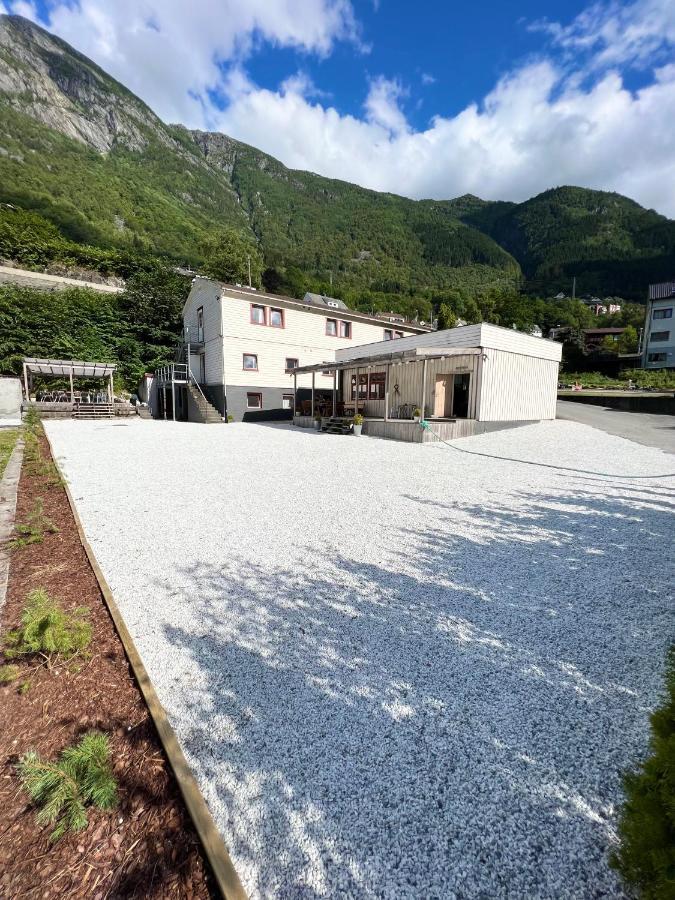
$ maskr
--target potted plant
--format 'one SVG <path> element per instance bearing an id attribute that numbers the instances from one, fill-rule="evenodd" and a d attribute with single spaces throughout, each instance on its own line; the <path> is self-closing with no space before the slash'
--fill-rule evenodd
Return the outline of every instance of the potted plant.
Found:
<path id="1" fill-rule="evenodd" d="M 421 418 L 422 414 L 422 412 L 420 408 L 419 407 L 415 407 L 413 411 L 413 418 L 414 422 L 419 422 Z"/>
<path id="2" fill-rule="evenodd" d="M 314 420 L 315 428 L 317 431 L 321 431 L 322 421 L 322 416 L 318 413 L 317 412 L 314 416 Z"/>
<path id="3" fill-rule="evenodd" d="M 358 436 L 362 433 L 363 420 L 363 416 L 357 413 L 352 419 L 353 427 L 353 433 Z"/>

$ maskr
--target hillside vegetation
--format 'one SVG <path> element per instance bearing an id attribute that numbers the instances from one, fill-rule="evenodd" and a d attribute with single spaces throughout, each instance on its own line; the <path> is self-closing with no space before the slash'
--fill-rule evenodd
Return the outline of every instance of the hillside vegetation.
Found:
<path id="1" fill-rule="evenodd" d="M 161 256 L 170 261 L 202 265 L 205 245 L 215 230 L 231 226 L 258 242 L 267 272 L 265 283 L 294 294 L 301 288 L 329 289 L 353 303 L 376 309 L 391 303 L 418 315 L 446 291 L 466 291 L 474 298 L 519 287 L 534 295 L 570 290 L 572 277 L 577 276 L 577 293 L 613 294 L 643 301 L 649 281 L 675 275 L 675 223 L 619 195 L 576 188 L 556 188 L 521 204 L 485 201 L 471 195 L 445 201 L 415 201 L 308 173 L 290 170 L 272 157 L 219 133 L 196 132 L 163 123 L 142 101 L 69 45 L 19 16 L 0 16 L 0 113 L 4 126 L 0 141 L 0 201 L 39 213 L 56 225 L 64 238 L 104 249 Z"/>

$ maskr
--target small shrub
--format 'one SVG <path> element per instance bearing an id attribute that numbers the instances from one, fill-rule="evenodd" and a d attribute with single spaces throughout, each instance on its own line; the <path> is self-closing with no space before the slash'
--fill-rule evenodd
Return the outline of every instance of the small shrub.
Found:
<path id="1" fill-rule="evenodd" d="M 354 425 L 362 425 L 364 420 L 364 419 L 363 415 L 356 413 L 358 414 L 354 415 L 352 421 Z"/>
<path id="2" fill-rule="evenodd" d="M 10 659 L 25 655 L 41 654 L 48 657 L 58 654 L 67 658 L 86 648 L 91 641 L 92 629 L 87 619 L 88 609 L 79 607 L 71 613 L 66 613 L 56 601 L 50 597 L 44 589 L 36 589 L 29 594 L 23 615 L 21 628 L 8 633 L 5 639 L 5 656 Z"/>
<path id="3" fill-rule="evenodd" d="M 18 692 L 22 697 L 29 692 L 31 685 L 31 681 L 23 681 L 18 688 Z"/>
<path id="4" fill-rule="evenodd" d="M 28 428 L 33 429 L 37 428 L 40 424 L 40 416 L 37 410 L 33 407 L 29 407 L 26 412 L 24 416 L 24 423 Z"/>
<path id="5" fill-rule="evenodd" d="M 113 809 L 117 799 L 117 786 L 110 767 L 110 753 L 108 737 L 100 732 L 89 732 L 77 744 L 62 751 L 59 761 L 54 763 L 44 760 L 34 751 L 27 752 L 19 761 L 19 772 L 24 788 L 38 807 L 37 822 L 41 825 L 56 825 L 49 839 L 56 841 L 68 831 L 80 831 L 86 828 L 88 823 L 86 806 L 93 805 L 104 810 Z"/>
<path id="6" fill-rule="evenodd" d="M 10 541 L 9 546 L 13 549 L 20 549 L 26 546 L 37 543 L 42 543 L 46 533 L 58 533 L 58 527 L 44 515 L 44 506 L 42 498 L 37 498 L 34 506 L 25 523 L 15 524 L 15 530 L 17 537 Z"/>
<path id="7" fill-rule="evenodd" d="M 620 848 L 612 857 L 611 863 L 629 884 L 635 887 L 645 900 L 672 900 L 675 896 L 675 644 L 669 650 L 666 674 L 666 701 L 651 714 L 650 754 L 637 770 L 627 773 L 624 778 L 626 800 L 619 824 Z"/>
<path id="8" fill-rule="evenodd" d="M 9 683 L 13 681 L 18 677 L 20 670 L 18 666 L 14 665 L 4 665 L 0 667 L 0 683 Z"/>

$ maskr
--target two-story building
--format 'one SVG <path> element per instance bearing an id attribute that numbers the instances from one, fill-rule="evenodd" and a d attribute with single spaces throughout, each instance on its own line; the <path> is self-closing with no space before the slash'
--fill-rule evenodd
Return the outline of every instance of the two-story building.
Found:
<path id="1" fill-rule="evenodd" d="M 302 300 L 268 294 L 245 287 L 227 285 L 198 275 L 194 280 L 184 308 L 185 341 L 192 379 L 223 417 L 232 416 L 234 420 L 288 418 L 293 415 L 293 370 L 299 366 L 315 364 L 333 358 L 337 349 L 428 332 L 431 328 L 407 322 L 390 323 L 369 315 L 349 309 L 341 300 L 316 294 L 306 294 Z M 332 396 L 333 374 L 319 372 L 314 377 L 316 398 Z M 298 399 L 306 403 L 310 396 L 312 376 L 301 374 L 298 378 Z"/>
<path id="2" fill-rule="evenodd" d="M 675 281 L 649 285 L 649 300 L 647 305 L 643 346 L 643 367 L 647 369 L 664 368 L 675 368 L 675 321 L 673 317 L 673 312 L 675 308 Z"/>

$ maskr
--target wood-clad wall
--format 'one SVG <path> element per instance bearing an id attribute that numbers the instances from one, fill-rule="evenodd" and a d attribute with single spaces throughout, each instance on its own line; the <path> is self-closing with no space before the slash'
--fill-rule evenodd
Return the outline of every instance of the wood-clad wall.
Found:
<path id="1" fill-rule="evenodd" d="M 424 416 L 428 417 L 434 415 L 435 390 L 436 378 L 441 375 L 449 375 L 468 372 L 472 375 L 470 391 L 469 418 L 475 417 L 479 385 L 480 356 L 474 354 L 427 360 L 427 369 Z M 389 416 L 396 419 L 398 408 L 404 404 L 421 407 L 422 395 L 423 361 L 417 359 L 412 362 L 391 364 L 389 371 Z M 365 416 L 384 417 L 385 409 L 385 400 L 368 400 L 364 404 Z M 343 396 L 346 402 L 351 401 L 351 378 L 358 371 L 354 368 L 342 371 Z M 382 364 L 372 364 L 368 369 L 364 367 L 359 369 L 360 375 L 386 371 L 386 366 Z"/>

